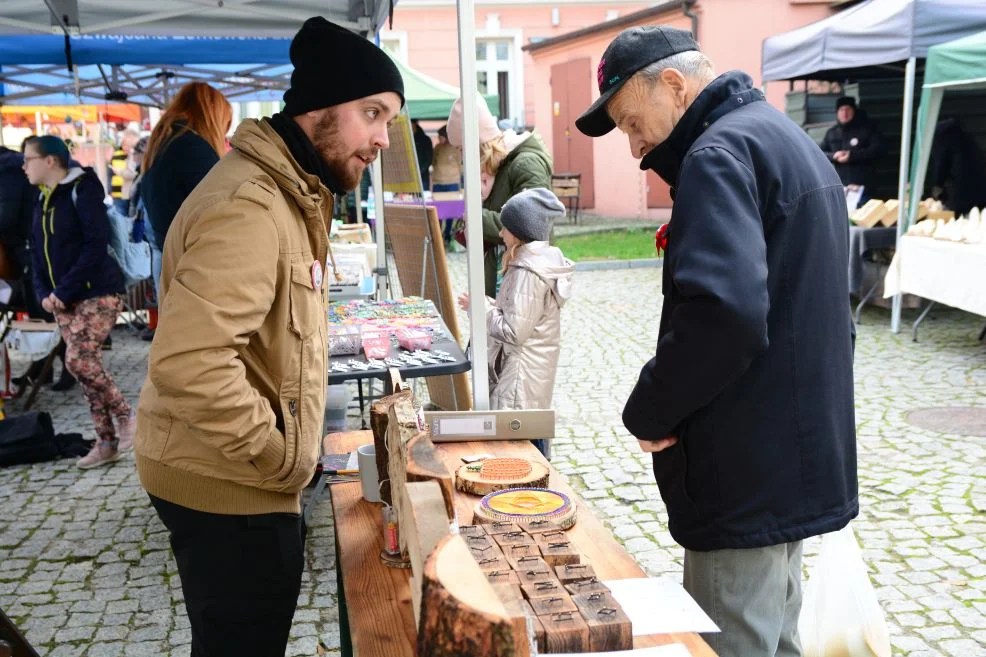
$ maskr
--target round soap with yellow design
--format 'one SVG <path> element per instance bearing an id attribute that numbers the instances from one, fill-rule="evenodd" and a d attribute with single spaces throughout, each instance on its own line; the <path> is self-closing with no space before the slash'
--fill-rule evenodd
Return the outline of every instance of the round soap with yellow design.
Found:
<path id="1" fill-rule="evenodd" d="M 576 518 L 576 508 L 565 494 L 550 489 L 540 488 L 517 488 L 490 493 L 485 496 L 476 507 L 475 513 L 476 521 L 480 523 L 491 523 L 495 521 L 509 521 L 525 525 L 537 520 L 550 520 L 563 529 L 567 529 L 574 525 Z"/>

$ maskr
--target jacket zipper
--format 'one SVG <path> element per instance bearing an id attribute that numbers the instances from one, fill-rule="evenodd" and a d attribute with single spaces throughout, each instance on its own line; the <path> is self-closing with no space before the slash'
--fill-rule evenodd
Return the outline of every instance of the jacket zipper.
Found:
<path id="1" fill-rule="evenodd" d="M 46 196 L 43 206 L 42 227 L 43 231 L 44 243 L 43 247 L 50 280 L 52 288 L 56 287 L 48 246 L 49 229 L 45 224 L 45 216 L 47 215 L 50 225 L 50 232 L 53 236 L 54 230 L 54 207 L 49 214 L 48 209 L 49 202 L 55 190 L 50 190 Z"/>

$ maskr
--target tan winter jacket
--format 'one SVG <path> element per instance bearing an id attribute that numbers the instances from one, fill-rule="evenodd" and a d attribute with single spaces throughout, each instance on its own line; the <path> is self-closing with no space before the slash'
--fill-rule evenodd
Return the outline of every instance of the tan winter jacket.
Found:
<path id="1" fill-rule="evenodd" d="M 531 242 L 520 248 L 514 261 L 504 275 L 496 300 L 488 305 L 487 328 L 489 339 L 490 402 L 491 409 L 550 409 L 560 347 L 560 311 L 565 302 L 570 298 L 574 266 L 559 250 L 545 242 Z"/>
<path id="2" fill-rule="evenodd" d="M 316 287 L 312 264 L 317 262 L 324 273 L 328 250 L 327 227 L 331 211 L 331 195 L 316 177 L 301 170 L 276 132 L 263 122 L 243 121 L 232 139 L 233 150 L 218 163 L 187 198 L 169 230 L 163 252 L 160 319 L 150 354 L 149 372 L 140 396 L 136 442 L 137 466 L 142 484 L 150 494 L 192 509 L 225 514 L 299 513 L 299 492 L 311 479 L 319 453 L 327 378 L 326 275 Z"/>

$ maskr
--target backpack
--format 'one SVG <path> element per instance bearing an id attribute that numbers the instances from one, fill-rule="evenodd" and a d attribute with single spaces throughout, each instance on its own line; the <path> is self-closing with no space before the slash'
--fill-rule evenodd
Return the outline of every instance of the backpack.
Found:
<path id="1" fill-rule="evenodd" d="M 129 288 L 150 277 L 152 273 L 151 266 L 151 251 L 150 246 L 146 241 L 135 242 L 130 239 L 133 228 L 133 220 L 122 215 L 114 207 L 106 207 L 110 230 L 108 251 L 123 276 L 125 288 Z M 73 206 L 77 209 L 77 189 L 78 181 L 73 185 L 71 195 Z"/>
<path id="2" fill-rule="evenodd" d="M 81 435 L 76 433 L 55 435 L 51 418 L 47 412 L 30 412 L 18 416 L 0 420 L 0 467 L 56 460 L 60 458 L 86 455 L 92 446 L 92 442 L 84 440 Z"/>

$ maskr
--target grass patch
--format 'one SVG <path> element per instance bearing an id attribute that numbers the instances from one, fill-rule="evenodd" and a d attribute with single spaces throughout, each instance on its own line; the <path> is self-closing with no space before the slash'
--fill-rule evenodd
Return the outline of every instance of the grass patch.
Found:
<path id="1" fill-rule="evenodd" d="M 654 228 L 644 228 L 642 229 L 627 229 L 558 237 L 555 245 L 569 258 L 574 261 L 624 260 L 656 258 L 657 254 L 655 249 Z"/>

